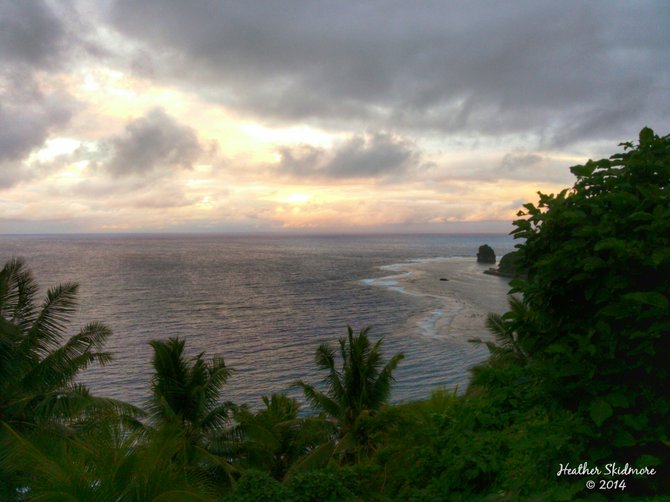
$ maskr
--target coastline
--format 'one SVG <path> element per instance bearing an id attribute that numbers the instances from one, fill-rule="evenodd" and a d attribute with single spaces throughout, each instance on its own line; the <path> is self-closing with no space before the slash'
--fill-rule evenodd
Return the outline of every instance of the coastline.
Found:
<path id="1" fill-rule="evenodd" d="M 466 342 L 469 338 L 489 336 L 484 323 L 489 312 L 504 313 L 508 306 L 507 299 L 510 277 L 485 274 L 490 265 L 477 263 L 475 257 L 443 257 L 414 260 L 382 266 L 379 270 L 390 271 L 389 275 L 361 281 L 362 285 L 385 288 L 390 291 L 423 299 L 426 303 L 422 313 L 408 320 L 410 331 L 420 336 Z"/>

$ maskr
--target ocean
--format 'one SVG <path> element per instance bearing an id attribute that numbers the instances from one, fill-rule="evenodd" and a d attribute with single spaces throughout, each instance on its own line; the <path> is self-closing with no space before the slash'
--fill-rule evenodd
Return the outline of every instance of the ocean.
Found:
<path id="1" fill-rule="evenodd" d="M 97 394 L 143 405 L 150 390 L 152 352 L 148 340 L 177 336 L 184 337 L 189 354 L 205 352 L 207 356 L 222 356 L 235 371 L 225 388 L 224 399 L 257 408 L 263 395 L 284 391 L 300 399 L 300 392 L 290 385 L 298 378 L 317 384 L 323 377 L 314 364 L 314 352 L 321 342 L 335 345 L 350 324 L 356 331 L 371 325 L 371 338 L 384 337 L 383 350 L 387 357 L 401 351 L 406 355 L 396 371 L 392 399 L 396 402 L 426 397 L 436 388 L 466 388 L 469 367 L 487 358 L 487 351 L 466 341 L 473 336 L 488 336 L 482 326 L 486 311 L 502 312 L 505 308 L 508 280 L 483 274 L 485 267 L 474 260 L 479 245 L 489 243 L 499 256 L 514 249 L 514 241 L 508 235 L 351 235 L 323 236 L 239 235 L 98 235 L 0 236 L 1 263 L 14 256 L 23 257 L 43 289 L 68 281 L 79 282 L 79 305 L 70 333 L 92 320 L 105 322 L 114 332 L 107 345 L 115 360 L 104 367 L 91 367 L 80 378 Z M 448 272 L 450 281 L 440 283 L 433 270 Z M 430 288 L 449 287 L 439 294 L 422 287 L 430 281 Z"/>

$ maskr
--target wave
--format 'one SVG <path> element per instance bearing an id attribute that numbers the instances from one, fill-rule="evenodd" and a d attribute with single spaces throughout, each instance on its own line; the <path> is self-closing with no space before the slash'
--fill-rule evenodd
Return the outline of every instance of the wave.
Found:
<path id="1" fill-rule="evenodd" d="M 412 296 L 424 300 L 419 313 L 410 319 L 411 328 L 410 332 L 423 337 L 439 339 L 466 340 L 473 337 L 486 336 L 485 319 L 488 312 L 504 310 L 506 303 L 507 283 L 483 274 L 484 268 L 472 258 L 454 257 L 437 257 L 409 260 L 379 267 L 380 270 L 395 272 L 390 275 L 360 280 L 360 284 L 370 287 L 379 287 L 394 292 Z"/>

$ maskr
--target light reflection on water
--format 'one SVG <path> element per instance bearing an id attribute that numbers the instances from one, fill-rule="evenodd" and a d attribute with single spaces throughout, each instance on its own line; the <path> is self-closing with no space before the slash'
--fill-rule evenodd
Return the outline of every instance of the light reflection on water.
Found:
<path id="1" fill-rule="evenodd" d="M 388 356 L 403 350 L 406 357 L 397 370 L 393 398 L 397 401 L 426 396 L 432 388 L 467 384 L 467 368 L 486 357 L 486 350 L 468 343 L 465 337 L 445 337 L 441 331 L 451 316 L 457 330 L 469 330 L 467 316 L 454 317 L 454 312 L 478 303 L 504 308 L 505 282 L 483 275 L 473 259 L 479 245 L 489 243 L 500 255 L 513 249 L 513 241 L 507 236 L 412 235 L 408 236 L 317 236 L 307 237 L 194 235 L 150 236 L 0 236 L 0 260 L 22 255 L 43 288 L 67 281 L 80 282 L 80 305 L 74 325 L 98 319 L 115 331 L 106 348 L 115 354 L 115 360 L 106 367 L 88 369 L 82 379 L 97 393 L 142 404 L 149 390 L 151 351 L 148 340 L 178 335 L 187 339 L 188 352 L 222 356 L 235 371 L 227 386 L 226 399 L 257 406 L 262 395 L 285 390 L 298 378 L 316 382 L 322 379 L 313 362 L 315 348 L 322 342 L 336 343 L 349 324 L 356 330 L 372 324 L 372 338 L 385 336 L 384 349 Z M 407 260 L 470 256 L 451 283 L 461 297 L 446 300 L 409 292 L 403 283 Z M 300 397 L 294 388 L 288 393 Z"/>

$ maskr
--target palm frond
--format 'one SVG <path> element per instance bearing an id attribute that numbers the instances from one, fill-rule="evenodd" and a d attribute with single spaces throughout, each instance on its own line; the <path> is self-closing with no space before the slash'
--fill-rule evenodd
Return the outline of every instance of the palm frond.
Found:
<path id="1" fill-rule="evenodd" d="M 92 396 L 88 388 L 82 384 L 75 384 L 56 389 L 43 395 L 39 395 L 33 398 L 30 407 L 34 409 L 36 419 L 47 420 L 55 418 L 69 418 L 77 416 L 91 404 Z"/>
<path id="2" fill-rule="evenodd" d="M 153 340 L 149 342 L 154 351 L 152 363 L 154 367 L 154 377 L 152 381 L 152 391 L 153 401 L 152 408 L 157 419 L 165 418 L 160 414 L 173 415 L 190 415 L 189 404 L 186 393 L 189 380 L 190 368 L 183 354 L 185 342 L 176 338 L 171 338 L 165 341 L 161 340 Z"/>
<path id="3" fill-rule="evenodd" d="M 397 354 L 385 364 L 381 352 L 382 338 L 372 345 L 368 337 L 369 327 L 360 331 L 358 335 L 354 335 L 352 328 L 347 325 L 347 336 L 339 339 L 339 351 L 342 365 L 340 371 L 336 368 L 334 351 L 327 345 L 321 345 L 317 351 L 317 364 L 329 373 L 323 378 L 326 389 L 324 393 L 313 386 L 299 380 L 295 385 L 302 388 L 305 398 L 314 408 L 323 412 L 337 422 L 338 434 L 341 442 L 337 446 L 339 452 L 345 449 L 349 452 L 354 451 L 346 445 L 351 441 L 364 448 L 360 451 L 369 452 L 371 440 L 367 431 L 361 425 L 361 417 L 370 416 L 382 408 L 389 398 L 393 376 L 393 372 L 402 358 L 403 354 Z M 341 458 L 349 460 L 353 458 L 347 453 Z"/>
<path id="4" fill-rule="evenodd" d="M 35 309 L 34 300 L 38 290 L 37 285 L 30 271 L 26 269 L 23 259 L 19 258 L 14 258 L 7 262 L 0 273 L 0 317 L 1 317 L 17 325 L 20 329 L 25 330 L 32 323 Z"/>
<path id="5" fill-rule="evenodd" d="M 300 380 L 295 382 L 294 386 L 302 388 L 305 397 L 312 407 L 318 410 L 322 410 L 328 415 L 338 419 L 342 419 L 344 410 L 337 400 L 330 397 L 320 391 L 311 385 Z"/>
<path id="6" fill-rule="evenodd" d="M 223 358 L 214 358 L 205 361 L 205 354 L 201 353 L 189 358 L 185 355 L 185 341 L 178 338 L 170 338 L 166 340 L 156 340 L 149 342 L 154 350 L 153 364 L 152 395 L 148 407 L 153 424 L 157 430 L 176 430 L 183 435 L 183 444 L 179 454 L 183 461 L 195 461 L 192 457 L 197 448 L 217 450 L 223 451 L 226 442 L 220 439 L 230 421 L 230 415 L 234 405 L 228 402 L 221 404 L 221 390 L 233 371 L 225 365 Z"/>
<path id="7" fill-rule="evenodd" d="M 199 427 L 206 433 L 208 432 L 222 429 L 230 420 L 232 405 L 231 403 L 225 403 L 205 411 L 205 415 L 199 422 Z"/>
<path id="8" fill-rule="evenodd" d="M 386 403 L 390 395 L 392 382 L 394 381 L 393 374 L 399 363 L 404 359 L 404 353 L 400 353 L 393 356 L 381 371 L 372 385 L 372 390 L 370 393 L 370 397 L 374 404 L 374 408 Z"/>
<path id="9" fill-rule="evenodd" d="M 112 357 L 110 353 L 104 352 L 98 352 L 112 332 L 108 327 L 101 323 L 91 323 L 82 328 L 79 333 L 73 336 L 61 347 L 52 351 L 38 363 L 22 378 L 22 384 L 24 388 L 32 390 L 46 390 L 70 384 L 80 371 L 84 371 L 92 362 L 104 365 L 111 361 Z"/>
<path id="10" fill-rule="evenodd" d="M 289 476 L 297 472 L 301 472 L 313 470 L 325 467 L 333 456 L 336 446 L 336 441 L 332 439 L 312 449 L 299 460 L 292 465 L 287 474 Z"/>
<path id="11" fill-rule="evenodd" d="M 66 325 L 70 320 L 76 309 L 76 299 L 78 284 L 74 283 L 64 283 L 48 290 L 46 298 L 38 315 L 30 327 L 22 348 L 24 352 L 29 352 L 44 357 L 50 350 L 57 348 L 60 341 L 64 335 Z"/>
<path id="12" fill-rule="evenodd" d="M 15 382 L 24 371 L 23 366 L 25 366 L 24 361 L 20 358 L 16 356 L 16 349 L 22 340 L 22 333 L 21 328 L 1 317 L 0 318 L 0 390 L 7 386 L 14 386 Z"/>

